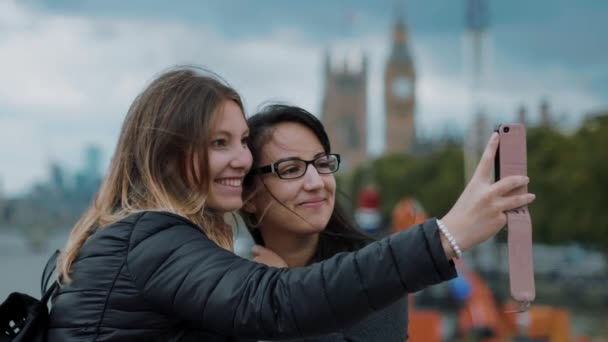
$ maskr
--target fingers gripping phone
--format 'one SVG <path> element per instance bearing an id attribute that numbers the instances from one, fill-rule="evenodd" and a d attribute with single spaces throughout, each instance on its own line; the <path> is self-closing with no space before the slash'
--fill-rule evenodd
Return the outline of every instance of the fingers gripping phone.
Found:
<path id="1" fill-rule="evenodd" d="M 522 207 L 506 212 L 507 217 L 508 251 L 510 290 L 511 297 L 520 304 L 520 311 L 525 311 L 535 298 L 535 286 L 532 253 L 532 227 L 530 214 L 527 205 Z M 495 180 L 512 175 L 527 175 L 527 161 L 526 128 L 521 124 L 502 124 L 496 130 L 499 135 L 499 144 L 495 159 Z M 516 190 L 514 194 L 524 194 L 528 192 L 527 185 Z"/>

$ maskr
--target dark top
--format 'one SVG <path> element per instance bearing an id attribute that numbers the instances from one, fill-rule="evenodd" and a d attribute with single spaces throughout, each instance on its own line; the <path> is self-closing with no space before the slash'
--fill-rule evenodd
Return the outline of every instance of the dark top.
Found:
<path id="1" fill-rule="evenodd" d="M 267 339 L 286 339 L 325 334 L 350 325 L 401 298 L 405 294 L 456 277 L 454 265 L 446 259 L 435 223 L 431 220 L 368 246 L 354 253 L 341 253 L 327 260 L 305 268 L 289 269 L 273 268 L 241 258 L 213 243 L 192 223 L 177 215 L 160 212 L 142 212 L 99 230 L 84 243 L 72 267 L 72 283 L 63 285 L 53 299 L 48 334 L 48 342 L 95 341 L 230 341 L 236 338 Z"/>
<path id="2" fill-rule="evenodd" d="M 353 342 L 405 342 L 408 337 L 408 309 L 407 294 L 403 298 L 385 308 L 373 313 L 351 326 L 323 336 L 305 338 L 301 339 L 284 341 L 285 342 L 342 342 L 346 341 Z M 331 234 L 321 235 L 315 254 L 307 264 L 308 265 L 325 260 L 340 252 L 347 252 L 357 250 L 372 242 L 373 238 L 365 239 L 353 239 L 348 236 L 344 236 Z M 343 242 L 352 241 L 350 244 Z"/>
<path id="3" fill-rule="evenodd" d="M 404 298 L 394 303 L 383 309 L 373 313 L 359 322 L 350 327 L 337 332 L 318 337 L 312 337 L 288 341 L 293 342 L 404 342 L 408 339 L 407 327 L 408 329 L 407 312 L 407 298 Z"/>

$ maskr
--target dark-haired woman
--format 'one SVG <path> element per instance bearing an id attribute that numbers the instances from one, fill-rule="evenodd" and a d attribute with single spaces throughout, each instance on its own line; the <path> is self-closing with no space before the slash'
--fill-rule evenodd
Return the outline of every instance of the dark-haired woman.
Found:
<path id="1" fill-rule="evenodd" d="M 334 176 L 340 165 L 340 155 L 332 153 L 329 139 L 320 121 L 304 109 L 297 107 L 277 104 L 268 106 L 248 119 L 251 136 L 249 145 L 254 159 L 251 174 L 245 181 L 245 205 L 241 212 L 247 226 L 257 243 L 252 252 L 256 261 L 277 267 L 302 267 L 327 259 L 340 252 L 355 251 L 372 242 L 371 238 L 361 233 L 336 202 L 336 180 Z M 407 301 L 405 297 L 390 306 L 372 314 L 357 324 L 327 335 L 305 341 L 348 341 L 371 342 L 375 341 L 402 342 L 407 339 Z M 348 286 L 359 287 L 363 284 L 352 283 Z"/>

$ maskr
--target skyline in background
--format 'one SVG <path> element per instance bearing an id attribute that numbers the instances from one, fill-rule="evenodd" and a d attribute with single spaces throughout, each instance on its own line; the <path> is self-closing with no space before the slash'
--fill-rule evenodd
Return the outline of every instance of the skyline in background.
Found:
<path id="1" fill-rule="evenodd" d="M 382 152 L 383 106 L 382 94 L 384 67 L 389 52 L 392 26 L 396 18 L 395 1 L 309 1 L 305 3 L 277 1 L 181 1 L 179 7 L 160 1 L 95 1 L 91 0 L 33 1 L 0 0 L 0 166 L 0 185 L 8 196 L 25 192 L 34 182 L 47 179 L 49 162 L 56 161 L 72 170 L 79 169 L 84 145 L 97 144 L 104 150 L 104 169 L 116 143 L 122 121 L 132 100 L 156 74 L 175 64 L 195 64 L 214 70 L 239 91 L 249 115 L 264 101 L 286 101 L 319 114 L 323 89 L 323 57 L 326 50 L 355 62 L 364 53 L 370 61 L 368 100 L 370 153 L 376 155 Z M 608 2 L 600 0 L 572 1 L 565 0 L 503 1 L 489 0 L 489 35 L 491 50 L 489 83 L 484 95 L 491 121 L 514 121 L 519 106 L 526 105 L 531 122 L 537 122 L 540 102 L 545 99 L 550 103 L 554 118 L 567 127 L 575 127 L 585 114 L 605 109 L 608 105 L 608 48 L 602 33 L 608 28 Z M 406 1 L 404 13 L 417 74 L 417 128 L 422 138 L 454 132 L 461 135 L 472 116 L 464 71 L 463 50 L 465 1 L 412 1 Z"/>

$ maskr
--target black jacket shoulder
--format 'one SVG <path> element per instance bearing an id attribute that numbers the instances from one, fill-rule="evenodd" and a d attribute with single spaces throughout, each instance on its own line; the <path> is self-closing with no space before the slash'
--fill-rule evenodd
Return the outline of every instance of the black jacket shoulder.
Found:
<path id="1" fill-rule="evenodd" d="M 177 215 L 161 212 L 145 212 L 132 215 L 119 222 L 99 230 L 84 244 L 72 268 L 72 283 L 63 285 L 53 300 L 48 341 L 157 340 L 161 336 L 185 340 L 189 338 L 216 341 L 226 340 L 231 337 L 266 339 L 294 338 L 327 333 L 352 324 L 363 317 L 388 305 L 405 294 L 454 277 L 455 269 L 444 255 L 436 225 L 431 221 L 367 246 L 354 253 L 342 253 L 318 264 L 296 269 L 278 269 L 255 263 L 239 257 L 213 243 L 196 225 Z"/>

